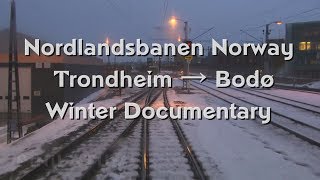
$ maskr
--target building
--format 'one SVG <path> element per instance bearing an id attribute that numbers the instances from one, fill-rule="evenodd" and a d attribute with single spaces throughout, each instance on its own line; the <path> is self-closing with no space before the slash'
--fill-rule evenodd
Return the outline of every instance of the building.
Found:
<path id="1" fill-rule="evenodd" d="M 281 54 L 278 56 L 269 56 L 270 64 L 271 68 L 270 70 L 271 74 L 276 75 L 283 75 L 285 71 L 285 63 L 284 56 L 285 55 Z M 277 44 L 280 48 L 281 46 L 281 44 L 285 43 L 285 40 L 283 39 L 269 39 L 267 43 L 272 43 Z M 262 61 L 266 60 L 263 57 Z"/>
<path id="2" fill-rule="evenodd" d="M 20 84 L 21 112 L 27 113 L 38 114 L 47 113 L 45 105 L 46 102 L 56 103 L 55 102 L 61 103 L 70 101 L 71 102 L 77 102 L 95 90 L 91 88 L 82 88 L 78 87 L 72 88 L 58 88 L 58 79 L 52 75 L 55 70 L 68 70 L 72 74 L 83 74 L 87 75 L 100 74 L 104 75 L 106 67 L 102 60 L 95 57 L 63 56 L 39 56 L 35 55 L 27 56 L 24 55 L 24 40 L 25 38 L 32 42 L 35 40 L 31 37 L 25 34 L 17 33 L 18 49 L 19 75 Z M 2 30 L 0 33 L 0 80 L 0 113 L 7 112 L 8 86 L 8 59 L 9 37 L 9 30 Z"/>
<path id="3" fill-rule="evenodd" d="M 248 55 L 241 55 L 237 56 L 227 55 L 223 54 L 219 49 L 216 56 L 210 54 L 205 58 L 202 60 L 202 64 L 207 68 L 210 67 L 211 71 L 214 72 L 218 70 L 224 70 L 229 72 L 229 73 L 233 75 L 235 74 L 248 75 L 252 74 L 255 70 L 262 70 L 263 68 L 263 56 L 257 55 L 259 56 L 255 56 L 253 51 L 249 49 L 248 51 Z M 211 48 L 210 51 L 211 53 Z"/>
<path id="4" fill-rule="evenodd" d="M 292 23 L 286 25 L 286 39 L 287 43 L 294 43 L 294 59 L 290 62 L 286 64 L 286 71 L 288 75 L 300 77 L 313 78 L 320 78 L 320 21 L 314 21 L 310 22 L 306 22 Z"/>

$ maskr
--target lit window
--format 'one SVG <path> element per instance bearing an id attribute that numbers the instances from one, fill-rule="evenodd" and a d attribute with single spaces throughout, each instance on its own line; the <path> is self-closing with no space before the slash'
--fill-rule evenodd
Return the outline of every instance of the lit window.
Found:
<path id="1" fill-rule="evenodd" d="M 305 51 L 306 49 L 306 42 L 300 42 L 299 45 L 299 50 L 301 51 Z"/>
<path id="2" fill-rule="evenodd" d="M 311 42 L 307 42 L 306 45 L 306 50 L 311 50 Z"/>

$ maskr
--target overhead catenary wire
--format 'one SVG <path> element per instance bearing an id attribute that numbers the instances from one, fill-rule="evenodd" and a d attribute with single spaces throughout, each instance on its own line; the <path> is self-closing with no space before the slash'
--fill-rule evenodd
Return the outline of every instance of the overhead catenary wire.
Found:
<path id="1" fill-rule="evenodd" d="M 169 0 L 164 0 L 164 10 L 163 19 L 163 23 L 167 22 L 166 21 L 167 11 L 169 2 L 167 1 Z"/>
<path id="2" fill-rule="evenodd" d="M 300 16 L 299 18 L 299 16 L 312 12 L 319 10 L 320 10 L 320 7 L 316 7 L 314 8 L 308 9 L 293 15 L 287 16 L 283 18 L 281 18 L 281 20 L 286 22 L 289 23 L 293 22 L 294 19 L 301 18 Z M 246 33 L 244 34 L 248 33 L 248 31 L 255 31 L 260 29 L 266 26 L 266 24 L 263 24 L 259 25 L 244 29 L 240 29 L 241 34 L 242 33 Z M 319 15 L 319 13 L 315 13 L 315 14 L 308 15 L 303 18 L 309 17 L 313 17 Z M 233 32 L 235 33 L 231 33 L 233 34 L 237 34 L 240 32 Z M 259 39 L 255 37 L 254 39 L 256 40 Z M 247 32 L 244 32 L 242 31 L 246 31 Z M 261 41 L 260 39 L 259 42 Z"/>
<path id="3" fill-rule="evenodd" d="M 213 29 L 215 28 L 213 27 L 210 28 L 204 32 L 197 36 L 192 39 L 192 41 L 196 40 L 197 39 L 205 34 L 209 32 Z"/>
<path id="4" fill-rule="evenodd" d="M 288 21 L 288 20 L 298 16 L 300 16 L 307 13 L 312 12 L 316 10 L 320 10 L 320 7 L 315 7 L 317 8 L 308 9 L 293 15 L 288 16 L 283 18 L 279 18 L 283 21 Z M 261 24 L 263 25 L 259 25 L 245 29 L 242 30 L 248 31 L 260 28 L 265 27 L 265 24 Z"/>
<path id="5" fill-rule="evenodd" d="M 287 21 L 287 23 L 291 23 L 300 19 L 305 19 L 312 20 L 307 18 L 309 18 L 318 17 L 316 16 L 320 15 L 320 12 L 318 12 L 313 14 L 312 14 L 300 17 L 298 17 L 289 21 Z"/>
<path id="6" fill-rule="evenodd" d="M 255 37 L 247 32 L 243 30 L 239 30 L 242 32 L 254 39 L 261 43 L 263 43 L 263 41 L 262 40 Z"/>
<path id="7" fill-rule="evenodd" d="M 320 10 L 320 7 L 316 7 L 316 8 L 309 9 L 294 15 L 288 16 L 284 18 L 283 19 L 283 20 L 287 20 L 293 18 L 307 13 L 312 12 L 316 10 Z"/>

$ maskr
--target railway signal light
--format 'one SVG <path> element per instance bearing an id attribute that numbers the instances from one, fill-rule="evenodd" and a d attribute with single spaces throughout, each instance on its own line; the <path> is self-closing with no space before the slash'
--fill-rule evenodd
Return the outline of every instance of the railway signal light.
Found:
<path id="1" fill-rule="evenodd" d="M 192 41 L 188 41 L 190 40 L 184 42 L 188 45 L 189 49 L 191 49 L 192 45 Z"/>
<path id="2" fill-rule="evenodd" d="M 184 42 L 189 48 L 189 54 L 186 56 L 190 56 L 192 47 L 192 41 L 188 40 Z"/>

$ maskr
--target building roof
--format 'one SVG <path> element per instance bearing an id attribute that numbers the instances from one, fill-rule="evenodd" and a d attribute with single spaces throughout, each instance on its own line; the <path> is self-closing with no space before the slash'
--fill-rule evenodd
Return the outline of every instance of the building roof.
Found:
<path id="1" fill-rule="evenodd" d="M 36 39 L 34 37 L 21 33 L 17 33 L 17 38 L 18 58 L 18 62 L 21 63 L 26 63 L 47 62 L 54 63 L 73 64 L 94 65 L 102 65 L 103 61 L 100 59 L 96 57 L 90 56 L 69 56 L 63 55 L 59 56 L 53 55 L 55 56 L 39 56 L 35 54 L 31 54 L 31 56 L 25 56 L 24 53 L 24 39 L 26 39 L 31 42 L 32 42 Z M 8 63 L 9 42 L 10 36 L 9 29 L 3 29 L 5 30 L 0 30 L 0 63 Z"/>
<path id="2" fill-rule="evenodd" d="M 312 25 L 316 24 L 319 25 L 320 23 L 320 21 L 306 21 L 304 22 L 298 22 L 286 23 L 289 25 Z"/>

